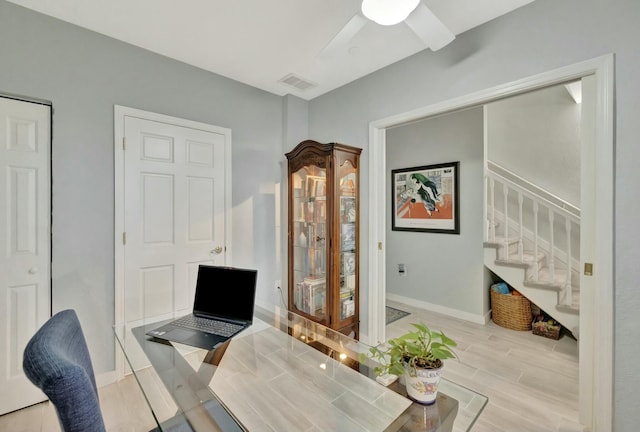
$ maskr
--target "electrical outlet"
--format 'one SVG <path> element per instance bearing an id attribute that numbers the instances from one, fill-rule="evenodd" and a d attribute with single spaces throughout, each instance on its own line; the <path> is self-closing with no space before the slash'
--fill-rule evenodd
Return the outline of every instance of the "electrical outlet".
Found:
<path id="1" fill-rule="evenodd" d="M 407 269 L 405 264 L 398 264 L 398 272 L 399 276 L 406 276 L 407 273 Z"/>
<path id="2" fill-rule="evenodd" d="M 281 280 L 277 280 L 275 281 L 275 285 L 274 287 L 275 291 L 279 291 L 281 288 Z"/>

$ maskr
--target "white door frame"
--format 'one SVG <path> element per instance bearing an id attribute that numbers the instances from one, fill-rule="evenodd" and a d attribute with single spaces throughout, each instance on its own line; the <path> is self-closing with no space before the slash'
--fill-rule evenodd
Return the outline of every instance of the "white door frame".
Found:
<path id="1" fill-rule="evenodd" d="M 595 235 L 596 246 L 594 285 L 600 287 L 588 308 L 599 312 L 590 318 L 594 334 L 581 334 L 581 355 L 590 355 L 592 369 L 580 377 L 591 377 L 592 383 L 580 383 L 581 388 L 594 389 L 598 391 L 580 392 L 581 412 L 587 413 L 589 418 L 580 420 L 593 430 L 607 431 L 612 429 L 613 415 L 613 282 L 613 231 L 614 227 L 613 210 L 614 174 L 613 170 L 614 66 L 614 54 L 610 54 L 502 85 L 371 122 L 369 126 L 369 229 L 368 262 L 370 287 L 368 303 L 368 340 L 373 343 L 385 340 L 385 253 L 384 244 L 386 232 L 385 216 L 387 211 L 385 176 L 379 174 L 386 172 L 385 160 L 386 148 L 386 128 L 468 107 L 477 106 L 517 94 L 558 84 L 593 74 L 596 80 L 596 165 L 595 180 L 599 202 L 595 213 L 598 229 Z"/>
<path id="2" fill-rule="evenodd" d="M 224 232 L 224 243 L 226 247 L 226 262 L 232 262 L 232 246 L 231 239 L 232 225 L 231 210 L 232 206 L 231 187 L 231 130 L 226 128 L 184 119 L 122 106 L 114 105 L 114 147 L 115 169 L 115 236 L 114 240 L 115 250 L 115 311 L 114 322 L 118 324 L 124 321 L 124 256 L 123 234 L 125 230 L 124 181 L 124 149 L 125 117 L 134 117 L 147 120 L 172 124 L 177 126 L 190 128 L 225 135 L 225 175 L 224 179 L 225 185 L 224 196 L 225 210 L 224 221 L 225 225 Z"/>

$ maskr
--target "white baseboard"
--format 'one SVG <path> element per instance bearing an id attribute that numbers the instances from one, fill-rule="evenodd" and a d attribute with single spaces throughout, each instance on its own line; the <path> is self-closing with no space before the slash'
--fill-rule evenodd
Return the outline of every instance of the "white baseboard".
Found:
<path id="1" fill-rule="evenodd" d="M 478 324 L 486 325 L 490 319 L 490 311 L 489 311 L 483 315 L 474 314 L 447 307 L 418 300 L 394 294 L 387 293 L 386 298 L 390 300 L 420 308 L 429 311 L 431 311 Z"/>
<path id="2" fill-rule="evenodd" d="M 117 375 L 115 370 L 111 370 L 113 371 L 108 371 L 100 373 L 95 376 L 96 380 L 96 384 L 98 388 L 104 387 L 104 386 L 115 383 L 117 380 Z"/>

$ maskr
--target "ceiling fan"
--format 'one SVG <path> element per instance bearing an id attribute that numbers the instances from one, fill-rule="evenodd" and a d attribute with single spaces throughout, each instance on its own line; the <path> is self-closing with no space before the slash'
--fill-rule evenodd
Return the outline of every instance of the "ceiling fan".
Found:
<path id="1" fill-rule="evenodd" d="M 394 25 L 403 22 L 434 52 L 454 40 L 455 36 L 433 12 L 420 0 L 362 0 L 361 12 L 353 16 L 323 50 L 321 54 L 336 52 L 341 47 L 345 47 L 349 42 L 370 20 L 382 25 Z"/>

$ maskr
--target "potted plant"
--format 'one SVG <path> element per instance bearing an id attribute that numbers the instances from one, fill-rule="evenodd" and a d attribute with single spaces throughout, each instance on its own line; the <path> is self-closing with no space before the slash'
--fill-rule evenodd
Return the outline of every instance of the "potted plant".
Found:
<path id="1" fill-rule="evenodd" d="M 399 337 L 389 340 L 384 347 L 371 347 L 368 354 L 380 364 L 374 368 L 376 375 L 394 374 L 399 377 L 404 376 L 407 393 L 408 397 L 419 403 L 426 404 L 432 404 L 436 401 L 437 392 L 444 360 L 458 357 L 452 349 L 457 346 L 456 342 L 446 336 L 441 332 L 432 331 L 423 323 L 418 324 L 412 323 L 416 330 L 408 332 Z"/>

